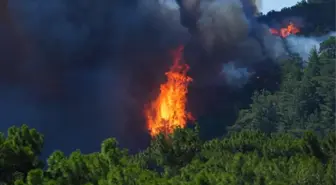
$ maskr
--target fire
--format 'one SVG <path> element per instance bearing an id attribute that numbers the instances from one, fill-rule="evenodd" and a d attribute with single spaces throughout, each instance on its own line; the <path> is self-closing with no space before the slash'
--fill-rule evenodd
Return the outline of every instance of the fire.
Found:
<path id="1" fill-rule="evenodd" d="M 162 84 L 160 87 L 160 93 L 156 100 L 151 103 L 145 110 L 145 114 L 147 121 L 147 127 L 152 137 L 156 136 L 160 133 L 164 133 L 166 135 L 173 132 L 177 127 L 184 128 L 186 125 L 187 121 L 193 119 L 190 113 L 186 111 L 187 96 L 188 90 L 188 85 L 192 82 L 192 78 L 186 75 L 188 70 L 189 70 L 189 66 L 185 64 L 181 64 L 182 58 L 182 54 L 184 47 L 180 46 L 177 50 L 173 52 L 173 64 L 168 72 L 166 72 L 167 79 L 166 83 Z"/>
<path id="2" fill-rule="evenodd" d="M 281 36 L 279 37 L 285 38 L 287 37 L 291 34 L 296 34 L 300 32 L 300 29 L 297 27 L 291 22 L 290 22 L 288 26 L 286 28 L 282 28 L 279 30 L 273 29 L 275 28 L 270 28 L 270 33 L 274 35 Z"/>

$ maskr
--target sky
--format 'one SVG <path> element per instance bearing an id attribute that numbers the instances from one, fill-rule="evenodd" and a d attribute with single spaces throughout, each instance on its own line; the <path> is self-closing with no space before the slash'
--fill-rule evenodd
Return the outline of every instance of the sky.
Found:
<path id="1" fill-rule="evenodd" d="M 285 7 L 289 7 L 295 5 L 300 0 L 260 0 L 261 2 L 261 11 L 265 14 L 270 11 L 272 10 L 279 11 L 283 8 Z"/>
<path id="2" fill-rule="evenodd" d="M 261 12 L 264 14 L 272 10 L 279 11 L 283 8 L 286 7 L 290 7 L 296 4 L 296 3 L 302 1 L 300 0 L 255 0 L 258 2 L 256 3 L 261 2 Z M 175 1 L 176 0 L 160 0 L 160 1 L 165 3 L 169 5 L 169 6 L 173 8 L 177 8 L 178 7 Z"/>

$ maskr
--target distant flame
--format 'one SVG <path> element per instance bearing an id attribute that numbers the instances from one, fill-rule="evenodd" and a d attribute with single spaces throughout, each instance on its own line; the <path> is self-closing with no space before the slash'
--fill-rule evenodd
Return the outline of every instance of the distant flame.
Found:
<path id="1" fill-rule="evenodd" d="M 282 28 L 279 30 L 272 28 L 269 29 L 270 33 L 274 35 L 280 36 L 280 37 L 284 38 L 288 37 L 291 34 L 296 34 L 300 32 L 300 29 L 297 27 L 291 22 L 290 22 L 288 26 L 286 28 Z"/>
<path id="2" fill-rule="evenodd" d="M 152 137 L 156 136 L 160 133 L 164 133 L 166 135 L 172 133 L 177 127 L 183 128 L 186 126 L 187 120 L 193 120 L 191 113 L 186 112 L 186 106 L 187 100 L 188 86 L 192 80 L 186 73 L 189 69 L 189 66 L 185 64 L 181 64 L 183 48 L 181 45 L 177 50 L 173 52 L 174 59 L 173 64 L 170 69 L 165 75 L 167 76 L 167 82 L 161 85 L 160 89 L 160 93 L 156 100 L 151 103 L 145 110 L 145 114 L 147 119 L 147 127 Z"/>

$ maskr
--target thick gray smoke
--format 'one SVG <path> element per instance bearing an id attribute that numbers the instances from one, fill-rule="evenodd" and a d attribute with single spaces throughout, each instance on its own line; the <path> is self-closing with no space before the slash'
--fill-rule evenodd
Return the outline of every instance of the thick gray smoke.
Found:
<path id="1" fill-rule="evenodd" d="M 262 62 L 268 61 L 270 62 L 279 57 L 285 54 L 283 43 L 280 39 L 270 34 L 267 26 L 260 24 L 256 21 L 256 15 L 258 12 L 256 1 L 248 0 L 176 0 L 180 7 L 181 23 L 188 29 L 192 36 L 192 39 L 186 49 L 186 60 L 190 63 L 195 83 L 202 85 L 210 83 L 219 83 L 220 77 L 222 73 L 221 69 L 224 63 L 235 61 L 235 66 L 242 68 L 246 68 L 251 71 Z"/>

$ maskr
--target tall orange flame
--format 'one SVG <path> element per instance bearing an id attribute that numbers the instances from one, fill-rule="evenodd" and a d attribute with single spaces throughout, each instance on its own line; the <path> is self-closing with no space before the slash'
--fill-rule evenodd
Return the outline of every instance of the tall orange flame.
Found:
<path id="1" fill-rule="evenodd" d="M 300 29 L 297 27 L 291 22 L 290 22 L 288 26 L 286 28 L 282 28 L 279 30 L 273 29 L 275 28 L 270 28 L 269 30 L 271 34 L 279 36 L 283 38 L 285 38 L 289 36 L 291 34 L 296 34 L 300 32 Z"/>
<path id="2" fill-rule="evenodd" d="M 189 66 L 185 64 L 181 64 L 182 54 L 184 47 L 180 46 L 177 50 L 173 52 L 174 59 L 173 64 L 170 69 L 165 75 L 167 76 L 167 83 L 160 85 L 160 93 L 156 100 L 152 102 L 149 106 L 145 108 L 145 113 L 147 120 L 147 127 L 152 137 L 156 136 L 160 133 L 164 133 L 166 135 L 172 133 L 177 127 L 183 128 L 186 126 L 187 120 L 191 120 L 193 119 L 190 113 L 186 111 L 187 96 L 188 90 L 188 86 L 192 80 L 187 74 L 188 69 L 189 71 Z"/>

